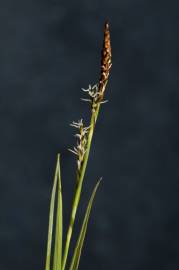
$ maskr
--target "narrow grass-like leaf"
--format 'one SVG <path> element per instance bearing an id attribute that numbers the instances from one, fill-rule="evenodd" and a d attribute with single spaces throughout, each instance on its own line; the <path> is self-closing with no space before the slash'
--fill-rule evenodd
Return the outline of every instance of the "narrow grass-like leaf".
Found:
<path id="1" fill-rule="evenodd" d="M 77 242 L 72 259 L 71 264 L 69 270 L 77 270 L 78 268 L 81 255 L 81 253 L 85 237 L 87 229 L 89 219 L 92 206 L 93 202 L 96 192 L 101 180 L 99 180 L 95 186 L 94 190 L 93 191 L 87 207 L 85 215 L 82 226 Z"/>
<path id="2" fill-rule="evenodd" d="M 51 196 L 50 206 L 49 217 L 48 237 L 47 240 L 47 250 L 46 261 L 45 270 L 50 270 L 51 255 L 52 239 L 53 228 L 54 212 L 55 202 L 55 198 L 57 183 L 59 172 L 59 156 L 58 154 L 56 168 L 55 173 L 53 185 Z"/>
<path id="3" fill-rule="evenodd" d="M 56 222 L 55 241 L 54 251 L 53 266 L 53 270 L 61 270 L 62 260 L 62 243 L 63 225 L 63 220 L 62 201 L 62 195 L 61 180 L 60 161 L 60 157 L 58 157 L 59 162 L 58 171 L 57 170 L 58 176 L 58 181 L 57 198 L 58 196 L 57 203 Z"/>

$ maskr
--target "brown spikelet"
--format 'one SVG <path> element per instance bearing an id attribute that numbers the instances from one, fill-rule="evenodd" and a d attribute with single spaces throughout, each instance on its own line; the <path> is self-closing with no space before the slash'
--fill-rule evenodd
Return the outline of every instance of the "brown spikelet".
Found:
<path id="1" fill-rule="evenodd" d="M 102 95 L 106 87 L 104 87 L 108 80 L 109 74 L 112 64 L 112 59 L 111 48 L 110 37 L 109 24 L 110 23 L 106 22 L 104 28 L 104 36 L 103 47 L 101 55 L 101 71 L 99 84 L 99 88 L 102 93 L 101 93 Z"/>

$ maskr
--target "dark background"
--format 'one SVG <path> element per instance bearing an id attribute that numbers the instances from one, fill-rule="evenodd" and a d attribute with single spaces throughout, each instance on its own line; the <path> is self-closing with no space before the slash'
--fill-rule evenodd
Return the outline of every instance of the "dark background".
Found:
<path id="1" fill-rule="evenodd" d="M 113 64 L 110 80 L 105 94 L 110 103 L 103 105 L 98 121 L 85 182 L 81 208 L 78 213 L 81 222 L 89 195 L 97 179 L 103 175 L 103 182 L 98 192 L 92 214 L 80 268 L 85 270 L 112 269 L 130 270 L 167 269 L 174 270 L 179 268 L 179 146 L 179 130 L 178 126 L 179 104 L 178 86 L 179 58 L 178 50 L 179 44 L 179 1 L 112 0 L 108 1 L 87 0 L 80 1 L 36 0 L 0 0 L 0 7 L 0 270 L 37 270 L 44 269 L 46 249 L 49 203 L 57 151 L 62 154 L 62 167 L 65 227 L 69 219 L 69 213 L 74 182 L 75 158 L 67 149 L 75 144 L 74 131 L 68 124 L 83 117 L 89 119 L 89 107 L 79 99 L 83 96 L 80 87 L 87 88 L 89 83 L 94 84 L 98 81 L 99 75 L 100 55 L 103 36 L 103 24 L 106 19 L 110 20 Z"/>

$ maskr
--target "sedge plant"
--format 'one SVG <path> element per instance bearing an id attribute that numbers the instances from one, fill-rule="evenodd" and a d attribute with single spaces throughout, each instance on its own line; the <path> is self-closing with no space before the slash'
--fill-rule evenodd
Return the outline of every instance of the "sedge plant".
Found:
<path id="1" fill-rule="evenodd" d="M 51 196 L 49 218 L 46 261 L 45 266 L 45 270 L 78 270 L 80 259 L 88 223 L 93 201 L 101 179 L 97 183 L 95 186 L 89 201 L 87 207 L 81 229 L 73 253 L 71 261 L 67 269 L 67 262 L 71 240 L 73 232 L 76 215 L 80 200 L 82 188 L 90 151 L 92 139 L 94 132 L 96 123 L 101 105 L 106 102 L 104 99 L 104 95 L 107 84 L 112 63 L 111 58 L 111 48 L 110 39 L 109 24 L 105 22 L 104 31 L 104 38 L 101 56 L 101 69 L 99 82 L 93 86 L 89 85 L 88 89 L 82 89 L 88 96 L 87 98 L 83 98 L 82 100 L 90 103 L 90 107 L 91 119 L 89 125 L 85 126 L 82 119 L 70 125 L 79 131 L 75 135 L 77 142 L 76 146 L 72 149 L 69 149 L 76 157 L 77 166 L 76 171 L 76 180 L 69 225 L 64 243 L 65 243 L 64 247 L 62 246 L 63 240 L 63 208 L 62 191 L 60 165 L 60 155 L 58 154 L 53 186 Z M 54 219 L 56 219 L 56 224 L 54 224 Z"/>

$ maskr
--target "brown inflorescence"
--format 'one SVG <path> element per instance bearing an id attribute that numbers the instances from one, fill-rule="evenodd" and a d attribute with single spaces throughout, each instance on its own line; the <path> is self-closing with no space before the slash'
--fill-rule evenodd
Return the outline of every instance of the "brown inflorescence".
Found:
<path id="1" fill-rule="evenodd" d="M 104 32 L 104 36 L 103 47 L 101 55 L 101 71 L 99 85 L 99 89 L 102 93 L 102 99 L 104 93 L 105 87 L 104 87 L 108 79 L 110 70 L 112 65 L 112 60 L 111 47 L 110 38 L 109 23 L 107 22 L 105 23 Z"/>

